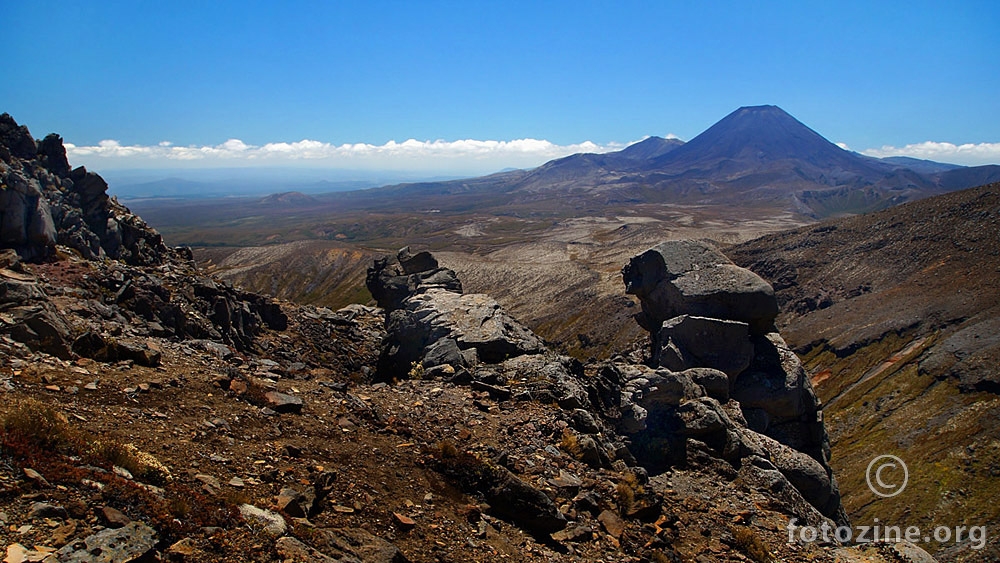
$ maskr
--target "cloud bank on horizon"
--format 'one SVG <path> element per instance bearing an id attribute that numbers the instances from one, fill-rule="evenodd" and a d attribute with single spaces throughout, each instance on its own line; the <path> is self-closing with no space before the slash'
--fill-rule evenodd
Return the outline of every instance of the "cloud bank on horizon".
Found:
<path id="1" fill-rule="evenodd" d="M 860 152 L 865 155 L 880 158 L 896 156 L 903 156 L 927 160 L 974 166 L 1000 163 L 1000 143 L 969 143 L 957 145 L 949 142 L 942 142 L 926 141 L 921 143 L 909 144 L 903 147 L 897 147 L 886 145 L 879 148 L 868 149 Z"/>
<path id="2" fill-rule="evenodd" d="M 532 168 L 550 160 L 578 153 L 604 153 L 620 150 L 633 143 L 597 144 L 589 141 L 561 146 L 546 140 L 526 138 L 506 141 L 491 140 L 421 141 L 410 139 L 403 142 L 389 141 L 381 145 L 361 143 L 335 145 L 327 142 L 306 139 L 295 142 L 273 142 L 262 145 L 250 145 L 239 139 L 230 139 L 218 145 L 178 146 L 165 141 L 155 145 L 124 145 L 115 140 L 104 140 L 93 146 L 81 146 L 65 143 L 70 160 L 95 169 L 133 169 L 242 167 L 265 166 L 397 171 L 402 170 L 453 173 L 485 174 L 506 168 Z M 1000 163 L 1000 143 L 959 144 L 928 141 L 897 147 L 889 145 L 858 151 L 862 154 L 878 158 L 901 156 L 972 166 Z M 846 144 L 838 143 L 841 148 L 852 150 Z M 678 138 L 671 134 L 666 138 Z"/>
<path id="3" fill-rule="evenodd" d="M 611 143 L 601 145 L 588 141 L 567 145 L 558 145 L 546 140 L 526 138 L 507 141 L 466 139 L 453 141 L 421 141 L 410 139 L 403 142 L 389 141 L 381 145 L 362 143 L 336 145 L 309 139 L 293 142 L 274 142 L 261 145 L 250 145 L 239 139 L 230 139 L 218 145 L 194 146 L 176 146 L 169 142 L 162 142 L 157 145 L 124 145 L 115 140 L 105 140 L 93 146 L 79 146 L 69 143 L 65 144 L 70 159 L 96 169 L 189 168 L 277 166 L 351 169 L 486 173 L 506 168 L 528 168 L 537 166 L 547 161 L 577 153 L 602 153 L 624 149 L 628 144 Z"/>

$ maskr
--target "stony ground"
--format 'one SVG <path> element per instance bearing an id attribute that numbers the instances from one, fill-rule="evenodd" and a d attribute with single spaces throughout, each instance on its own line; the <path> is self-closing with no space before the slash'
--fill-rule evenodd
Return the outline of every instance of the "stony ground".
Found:
<path id="1" fill-rule="evenodd" d="M 790 541 L 787 530 L 793 518 L 823 520 L 786 476 L 740 431 L 740 404 L 717 388 L 713 397 L 682 372 L 629 377 L 629 400 L 598 364 L 582 365 L 544 350 L 526 362 L 497 353 L 491 338 L 475 349 L 484 362 L 503 361 L 502 377 L 461 354 L 461 367 L 401 363 L 402 373 L 385 376 L 382 311 L 356 305 L 338 311 L 271 300 L 212 278 L 195 264 L 190 249 L 168 249 L 160 235 L 108 194 L 101 176 L 69 165 L 61 138 L 53 134 L 38 142 L 7 114 L 0 115 L 0 178 L 4 192 L 0 262 L 0 533 L 5 563 L 140 561 L 699 561 L 928 561 L 890 544 L 848 549 L 827 543 Z M 598 260 L 604 284 L 615 276 L 622 240 L 662 239 L 633 206 L 627 218 L 557 222 L 552 247 L 528 262 Z M 571 303 L 592 303 L 591 289 L 540 284 L 533 270 L 491 269 L 501 283 L 531 292 L 540 321 Z M 602 419 L 641 400 L 662 415 L 653 426 L 670 440 L 637 445 L 655 476 L 635 463 L 628 441 Z M 618 297 L 591 308 L 580 326 L 570 323 L 564 350 L 596 352 L 594 336 L 624 325 L 630 314 L 604 315 L 629 306 Z M 434 246 L 492 231 L 512 245 L 551 225 L 545 220 L 430 226 Z M 385 242 L 418 236 L 421 229 L 387 216 L 347 226 Z M 471 300 L 509 331 L 520 326 L 484 295 Z M 307 271 L 295 271 L 295 293 L 321 291 L 324 283 Z M 667 213 L 685 229 L 729 227 L 709 219 L 699 226 L 681 210 Z M 625 354 L 638 370 L 627 333 L 620 343 L 603 347 L 599 355 Z M 333 253 L 325 263 L 359 267 L 365 256 Z M 488 254 L 472 239 L 460 245 L 478 256 Z M 332 224 L 314 236 L 341 238 Z M 463 332 L 465 338 L 480 331 L 453 321 Z M 296 260 L 281 262 L 288 271 L 302 268 Z M 780 228 L 766 219 L 757 228 L 768 231 Z M 988 377 L 967 380 L 973 386 L 991 384 Z M 744 227 L 746 208 L 733 219 Z"/>
<path id="2" fill-rule="evenodd" d="M 822 400 L 834 453 L 831 462 L 841 480 L 845 505 L 855 522 L 890 521 L 927 528 L 934 526 L 987 526 L 994 531 L 1000 521 L 1000 508 L 995 501 L 1000 481 L 1000 369 L 1000 302 L 997 298 L 1000 276 L 1000 184 L 993 184 L 910 203 L 875 213 L 767 236 L 727 250 L 734 260 L 772 281 L 783 311 L 778 320 L 783 334 L 802 356 Z M 876 454 L 894 454 L 909 464 L 908 488 L 890 502 L 877 500 L 865 484 L 866 468 Z M 987 552 L 961 554 L 949 547 L 935 554 L 943 560 L 979 561 L 1000 559 L 1000 539 L 991 531 Z"/>
<path id="3" fill-rule="evenodd" d="M 105 363 L 84 358 L 64 360 L 32 351 L 7 337 L 0 341 L 4 442 L 0 457 L 0 540 L 8 549 L 8 561 L 39 560 L 49 551 L 71 549 L 102 529 L 114 529 L 131 520 L 155 529 L 155 546 L 163 559 L 194 561 L 352 560 L 467 561 L 833 561 L 832 547 L 787 543 L 787 512 L 762 485 L 746 479 L 728 464 L 712 458 L 646 480 L 631 468 L 595 469 L 576 459 L 568 413 L 555 405 L 493 400 L 488 393 L 433 379 L 374 384 L 366 382 L 380 339 L 382 318 L 373 310 L 358 308 L 339 312 L 284 304 L 289 330 L 262 332 L 256 353 L 237 354 L 223 346 L 207 347 L 199 342 L 148 336 L 144 344 L 162 354 L 159 366 L 147 367 L 128 361 Z M 554 500 L 571 523 L 556 535 L 533 535 L 493 513 L 488 503 L 462 488 L 463 471 L 478 471 L 477 463 L 501 465 Z M 63 291 L 66 282 L 99 273 L 90 262 L 66 259 L 39 266 L 24 265 L 24 276 L 38 276 L 48 294 L 60 294 L 60 309 L 73 324 L 92 322 L 74 313 L 85 294 Z M 238 515 L 243 503 L 282 514 L 288 530 L 273 535 L 262 522 Z M 298 495 L 321 483 L 326 496 L 311 507 Z M 299 398 L 302 404 L 267 400 L 268 389 Z M 33 443 L 22 435 L 53 437 L 51 444 Z M 307 545 L 328 553 L 307 552 Z"/>

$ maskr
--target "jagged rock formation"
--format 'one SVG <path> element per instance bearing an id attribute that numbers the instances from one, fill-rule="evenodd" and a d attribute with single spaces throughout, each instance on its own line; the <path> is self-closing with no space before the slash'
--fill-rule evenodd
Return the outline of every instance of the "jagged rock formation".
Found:
<path id="1" fill-rule="evenodd" d="M 637 322 L 656 337 L 665 321 L 682 314 L 746 323 L 752 334 L 758 335 L 771 332 L 778 309 L 773 290 L 764 280 L 752 272 L 737 266 L 722 253 L 709 244 L 683 240 L 665 242 L 631 259 L 622 271 L 627 293 L 639 297 L 643 312 L 636 317 Z"/>
<path id="2" fill-rule="evenodd" d="M 801 526 L 829 523 L 821 511 L 835 501 L 824 464 L 750 428 L 731 378 L 753 371 L 772 375 L 786 359 L 754 340 L 748 368 L 746 348 L 715 354 L 694 348 L 703 330 L 750 331 L 749 324 L 689 314 L 670 324 L 677 361 L 717 365 L 679 369 L 645 365 L 638 351 L 606 363 L 585 365 L 553 351 L 483 295 L 464 295 L 458 278 L 425 253 L 380 261 L 370 277 L 386 311 L 358 305 L 337 311 L 265 300 L 208 277 L 180 251 L 121 253 L 116 260 L 102 244 L 103 260 L 87 259 L 81 250 L 57 242 L 55 248 L 9 245 L 0 255 L 0 540 L 10 560 L 129 558 L 181 561 L 497 561 L 681 561 L 808 560 L 826 563 L 860 557 L 883 563 L 891 556 L 802 540 L 790 543 L 785 527 L 793 516 Z M 13 127 L 15 152 L 8 166 L 61 174 L 57 137 L 30 148 L 20 127 Z M 163 258 L 146 266 L 127 263 L 137 255 Z M 753 335 L 780 349 L 775 334 Z M 406 321 L 381 329 L 393 315 Z"/>
<path id="3" fill-rule="evenodd" d="M 8 113 L 0 115 L 0 193 L 0 239 L 4 248 L 14 248 L 23 259 L 38 259 L 54 255 L 56 243 L 74 249 L 87 259 L 112 258 L 134 265 L 160 265 L 169 253 L 160 236 L 126 208 L 107 195 L 107 184 L 100 176 L 81 167 L 70 169 L 61 137 L 53 133 L 37 144 L 26 128 L 17 124 Z"/>
<path id="4" fill-rule="evenodd" d="M 772 288 L 758 276 L 734 265 L 712 246 L 692 241 L 667 242 L 633 259 L 622 272 L 629 292 L 639 295 L 644 309 L 637 318 L 643 326 L 652 328 L 653 366 L 616 360 L 591 369 L 553 353 L 527 329 L 506 315 L 495 302 L 483 295 L 462 295 L 457 277 L 425 252 L 412 257 L 408 249 L 376 261 L 368 275 L 370 291 L 386 306 L 386 333 L 376 377 L 385 380 L 418 376 L 440 377 L 486 391 L 497 400 L 552 400 L 573 413 L 585 459 L 594 467 L 611 467 L 614 463 L 639 464 L 654 472 L 691 463 L 700 455 L 720 459 L 774 481 L 775 490 L 789 490 L 788 504 L 817 522 L 827 517 L 843 525 L 847 520 L 829 464 L 829 446 L 818 401 L 800 364 L 772 327 L 777 310 Z"/>
<path id="5" fill-rule="evenodd" d="M 448 364 L 455 368 L 464 368 L 475 364 L 480 360 L 489 363 L 498 363 L 509 357 L 542 352 L 545 346 L 534 334 L 504 313 L 496 301 L 482 294 L 463 294 L 460 281 L 452 270 L 439 267 L 437 261 L 427 251 L 410 256 L 408 248 L 403 248 L 394 259 L 387 257 L 376 261 L 367 276 L 367 286 L 381 307 L 385 308 L 387 337 L 384 343 L 377 373 L 384 380 L 403 377 L 419 362 L 426 369 Z"/>
<path id="6" fill-rule="evenodd" d="M 650 332 L 652 366 L 675 371 L 710 368 L 726 374 L 728 386 L 708 401 L 732 397 L 739 405 L 738 421 L 748 429 L 772 439 L 782 453 L 776 456 L 778 467 L 820 512 L 843 523 L 846 519 L 830 464 L 830 444 L 823 422 L 821 406 L 802 364 L 773 327 L 778 310 L 773 288 L 757 275 L 737 266 L 710 244 L 693 241 L 668 241 L 633 258 L 622 270 L 626 291 L 639 297 L 642 309 L 636 320 Z M 716 437 L 722 450 L 734 450 L 733 435 Z M 674 380 L 672 385 L 691 399 L 690 384 Z M 757 440 L 738 436 L 741 448 Z M 729 421 L 715 428 L 734 428 Z M 711 419 L 725 420 L 717 411 Z M 674 379 L 681 376 L 668 371 Z"/>
<path id="7" fill-rule="evenodd" d="M 160 357 L 140 340 L 149 335 L 217 341 L 240 351 L 252 349 L 254 337 L 264 326 L 283 331 L 288 319 L 270 299 L 218 282 L 199 272 L 188 249 L 168 249 L 158 233 L 107 194 L 107 184 L 100 176 L 81 167 L 71 170 L 61 138 L 53 134 L 36 143 L 26 128 L 17 124 L 7 113 L 0 116 L 0 249 L 5 249 L 0 277 L 0 309 L 6 316 L 0 331 L 33 348 L 67 360 L 77 355 L 105 361 L 131 360 L 142 365 L 157 365 Z M 20 260 L 39 262 L 54 259 L 59 248 L 91 262 L 88 273 L 72 273 L 79 292 L 101 296 L 80 306 L 92 321 L 83 326 L 71 327 L 59 309 L 66 299 L 46 293 L 37 277 L 18 271 Z"/>

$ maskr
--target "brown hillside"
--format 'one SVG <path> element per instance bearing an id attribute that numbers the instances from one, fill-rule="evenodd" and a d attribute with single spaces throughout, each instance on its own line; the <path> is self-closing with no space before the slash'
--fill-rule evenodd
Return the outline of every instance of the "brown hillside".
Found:
<path id="1" fill-rule="evenodd" d="M 857 523 L 878 519 L 902 525 L 996 525 L 1000 519 L 1000 507 L 993 501 L 1000 486 L 1000 396 L 1000 209 L 1000 183 L 918 201 L 880 212 L 770 235 L 729 249 L 729 256 L 773 282 L 783 309 L 779 324 L 789 343 L 803 356 L 823 401 L 833 448 L 832 464 L 845 485 L 845 505 Z M 896 499 L 878 500 L 865 487 L 865 469 L 872 458 L 882 453 L 898 455 L 910 466 L 910 484 Z"/>

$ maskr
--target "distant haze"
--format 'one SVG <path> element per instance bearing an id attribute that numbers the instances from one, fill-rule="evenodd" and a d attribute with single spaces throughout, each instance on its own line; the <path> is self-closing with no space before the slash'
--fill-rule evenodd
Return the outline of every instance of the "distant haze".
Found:
<path id="1" fill-rule="evenodd" d="M 262 145 L 250 145 L 238 139 L 231 139 L 215 146 L 175 146 L 167 140 L 154 146 L 124 145 L 114 140 L 105 140 L 94 146 L 65 145 L 70 160 L 98 171 L 158 169 L 177 170 L 207 168 L 252 168 L 271 167 L 337 170 L 340 176 L 361 173 L 368 177 L 374 172 L 403 172 L 405 177 L 418 173 L 425 177 L 429 175 L 469 176 L 487 174 L 510 168 L 532 168 L 550 160 L 578 153 L 601 153 L 620 150 L 631 143 L 610 143 L 601 145 L 588 141 L 566 145 L 558 145 L 545 140 L 521 139 L 506 141 L 485 140 L 419 141 L 412 139 L 399 143 L 392 141 L 379 145 L 361 143 L 336 145 L 319 141 L 275 142 Z"/>
<path id="2" fill-rule="evenodd" d="M 145 198 L 195 198 L 241 196 L 256 196 L 283 192 L 322 193 L 356 190 L 409 182 L 444 181 L 464 177 L 464 175 L 441 175 L 418 171 L 343 170 L 288 167 L 246 167 L 240 168 L 142 169 L 105 170 L 101 172 L 108 184 L 110 193 L 124 199 Z"/>
<path id="3" fill-rule="evenodd" d="M 256 146 L 231 138 L 220 145 L 177 147 L 166 141 L 155 146 L 125 145 L 111 139 L 92 146 L 76 146 L 67 142 L 67 152 L 71 161 L 103 174 L 108 180 L 113 193 L 125 197 L 177 197 L 272 193 L 291 190 L 313 193 L 359 189 L 406 182 L 433 181 L 478 176 L 516 169 L 530 169 L 551 160 L 579 153 L 600 154 L 617 151 L 640 142 L 598 144 L 588 141 L 567 145 L 558 145 L 544 140 L 482 141 L 478 140 L 389 142 L 379 146 L 361 143 L 338 145 L 308 140 L 291 143 L 279 142 Z M 1000 163 L 1000 143 L 962 144 L 926 142 L 902 147 L 885 146 L 856 152 L 878 158 L 905 157 L 971 166 Z M 843 143 L 838 143 L 844 149 L 855 150 Z M 676 139 L 676 135 L 668 134 L 666 139 Z"/>

